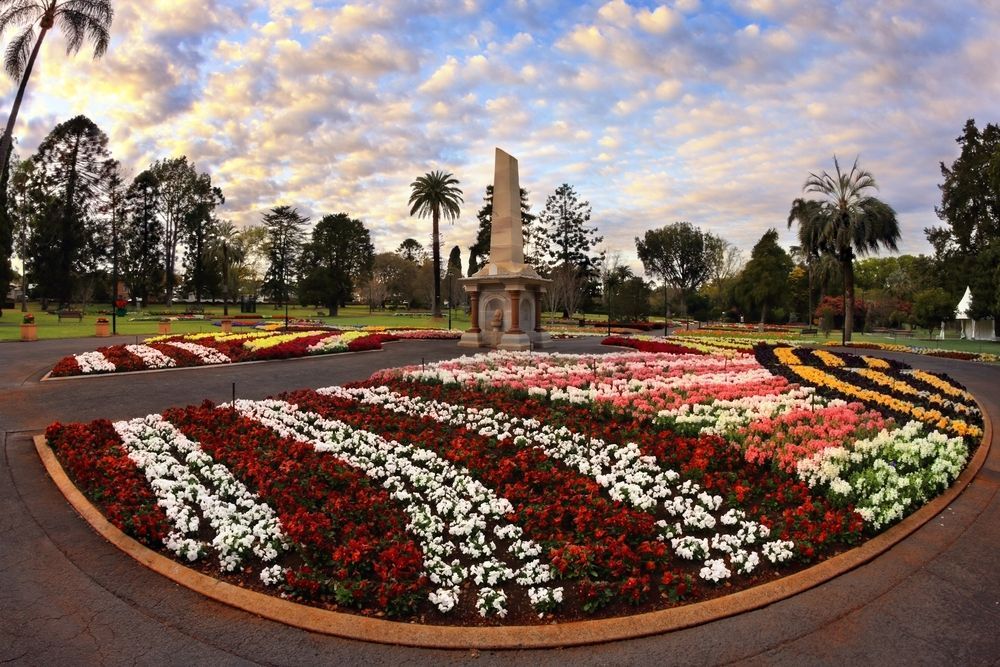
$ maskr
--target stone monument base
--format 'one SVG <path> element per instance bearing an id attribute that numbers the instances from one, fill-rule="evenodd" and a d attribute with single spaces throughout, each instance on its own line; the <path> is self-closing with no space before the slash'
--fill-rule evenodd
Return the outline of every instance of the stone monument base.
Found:
<path id="1" fill-rule="evenodd" d="M 497 331 L 475 332 L 466 331 L 459 341 L 458 346 L 469 348 L 487 348 L 507 350 L 516 350 L 547 349 L 552 347 L 551 336 L 546 332 L 529 331 L 517 334 Z"/>

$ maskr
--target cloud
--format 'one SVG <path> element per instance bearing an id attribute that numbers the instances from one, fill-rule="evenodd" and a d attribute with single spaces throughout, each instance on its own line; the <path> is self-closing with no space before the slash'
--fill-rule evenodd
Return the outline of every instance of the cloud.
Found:
<path id="1" fill-rule="evenodd" d="M 265 209 L 284 201 L 316 215 L 344 210 L 365 220 L 379 249 L 394 249 L 405 236 L 428 240 L 427 222 L 409 218 L 406 203 L 413 178 L 434 168 L 452 171 L 467 195 L 460 220 L 443 230 L 446 246 L 471 244 L 483 190 L 492 177 L 493 148 L 499 144 L 517 157 L 536 213 L 557 185 L 569 181 L 594 207 L 594 221 L 628 261 L 635 261 L 631 238 L 675 220 L 688 220 L 749 249 L 770 226 L 778 228 L 787 244 L 792 238 L 783 221 L 808 172 L 832 168 L 832 156 L 855 157 L 876 174 L 882 197 L 899 211 L 905 251 L 929 252 L 921 229 L 936 223 L 938 163 L 956 158 L 955 138 L 966 118 L 997 122 L 1000 5 L 966 0 L 943 3 L 902 3 L 895 0 L 738 0 L 717 4 L 694 0 L 504 3 L 392 0 L 319 3 L 302 0 L 152 0 L 147 3 L 119 3 L 109 54 L 95 62 L 86 49 L 69 59 L 58 31 L 47 38 L 16 127 L 19 153 L 29 154 L 55 123 L 85 112 L 110 135 L 112 152 L 136 173 L 156 159 L 186 154 L 227 193 L 223 215 L 241 224 L 256 222 Z M 10 80 L 0 86 L 0 99 L 8 109 L 16 88 Z"/>

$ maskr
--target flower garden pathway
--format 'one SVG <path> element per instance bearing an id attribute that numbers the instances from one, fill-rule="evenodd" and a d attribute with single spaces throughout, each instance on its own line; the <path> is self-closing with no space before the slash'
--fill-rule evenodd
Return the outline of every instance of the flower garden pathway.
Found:
<path id="1" fill-rule="evenodd" d="M 0 468 L 0 664 L 446 664 L 470 662 L 496 664 L 715 664 L 726 663 L 841 664 L 853 662 L 896 664 L 993 664 L 1000 651 L 1000 489 L 1000 441 L 995 432 L 989 459 L 970 486 L 950 507 L 897 546 L 870 563 L 818 587 L 769 607 L 661 636 L 563 650 L 511 652 L 438 651 L 362 643 L 314 634 L 261 619 L 200 597 L 146 570 L 97 536 L 67 504 L 45 473 L 29 439 L 51 422 L 132 417 L 203 400 L 228 401 L 235 381 L 237 396 L 254 399 L 301 387 L 319 387 L 364 378 L 377 369 L 462 355 L 452 341 L 393 343 L 380 352 L 161 373 L 38 382 L 54 361 L 65 354 L 93 349 L 93 339 L 0 344 L 0 426 L 4 432 L 4 454 Z M 1000 367 L 872 351 L 930 371 L 949 373 L 978 397 L 996 425 L 1000 423 Z M 599 339 L 557 341 L 558 352 L 600 352 Z"/>

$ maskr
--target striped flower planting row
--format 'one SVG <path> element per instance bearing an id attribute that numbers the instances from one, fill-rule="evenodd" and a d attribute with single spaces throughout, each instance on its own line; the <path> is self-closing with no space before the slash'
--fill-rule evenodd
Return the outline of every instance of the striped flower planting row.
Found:
<path id="1" fill-rule="evenodd" d="M 117 345 L 65 357 L 56 364 L 50 374 L 55 377 L 163 369 L 167 368 L 201 366 L 329 354 L 351 351 L 380 349 L 383 342 L 406 339 L 415 340 L 457 339 L 461 333 L 456 331 L 423 330 L 350 331 L 307 330 L 290 332 L 270 331 L 250 331 L 231 333 L 212 332 L 182 335 L 170 335 L 148 338 L 141 344 Z"/>

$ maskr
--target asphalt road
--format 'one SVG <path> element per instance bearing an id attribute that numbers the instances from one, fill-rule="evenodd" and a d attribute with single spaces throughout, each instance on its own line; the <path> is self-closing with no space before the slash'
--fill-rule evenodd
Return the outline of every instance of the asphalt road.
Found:
<path id="1" fill-rule="evenodd" d="M 239 397 L 260 398 L 298 387 L 316 387 L 362 379 L 381 368 L 459 356 L 463 353 L 452 341 L 407 341 L 390 344 L 381 352 L 146 374 L 38 382 L 61 355 L 94 349 L 95 339 L 0 344 L 0 428 L 4 433 L 0 480 L 0 664 L 54 665 L 131 664 L 167 665 L 318 664 L 634 664 L 880 664 L 933 665 L 998 664 L 1000 651 L 1000 447 L 994 446 L 980 474 L 951 506 L 904 541 L 870 563 L 811 590 L 762 609 L 670 634 L 603 645 L 543 651 L 438 651 L 355 642 L 298 630 L 209 601 L 146 570 L 99 538 L 68 505 L 45 474 L 29 439 L 51 422 L 131 417 L 203 400 L 228 401 L 235 385 Z M 927 370 L 947 372 L 969 387 L 1000 427 L 1000 366 L 885 353 Z M 558 341 L 557 351 L 598 351 L 597 340 Z"/>

